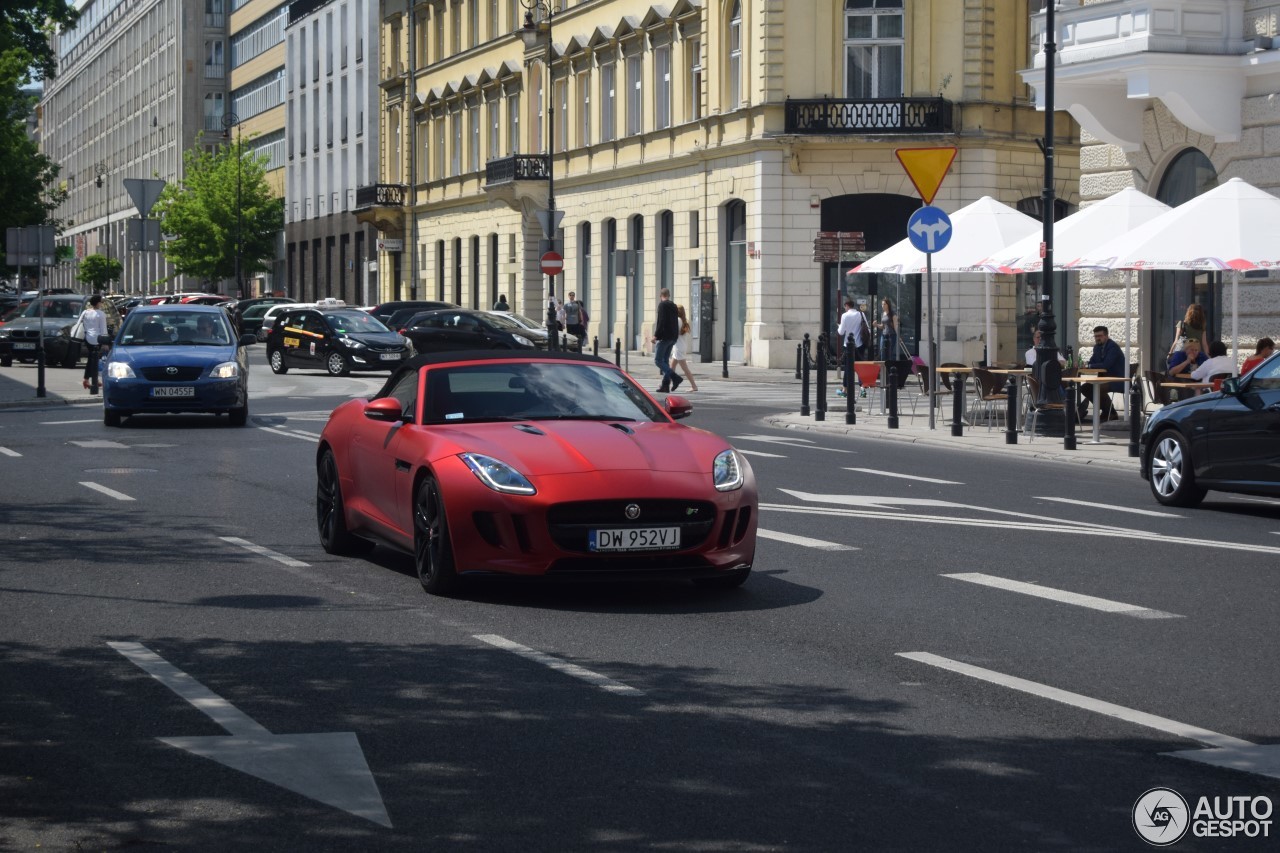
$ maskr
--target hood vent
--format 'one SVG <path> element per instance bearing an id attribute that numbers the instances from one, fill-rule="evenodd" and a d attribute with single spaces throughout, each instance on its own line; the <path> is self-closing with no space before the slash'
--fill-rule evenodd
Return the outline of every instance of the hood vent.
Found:
<path id="1" fill-rule="evenodd" d="M 544 436 L 546 434 L 537 427 L 531 424 L 520 423 L 513 428 L 534 435 Z"/>

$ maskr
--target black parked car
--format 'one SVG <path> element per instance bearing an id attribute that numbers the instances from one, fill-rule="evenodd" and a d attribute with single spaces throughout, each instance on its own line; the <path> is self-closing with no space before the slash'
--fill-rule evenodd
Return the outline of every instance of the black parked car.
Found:
<path id="1" fill-rule="evenodd" d="M 369 308 L 368 312 L 384 324 L 397 331 L 389 322 L 392 315 L 399 311 L 408 310 L 414 313 L 431 310 L 460 307 L 452 303 L 441 301 L 409 300 L 399 300 L 382 303 Z"/>
<path id="2" fill-rule="evenodd" d="M 84 348 L 82 343 L 69 337 L 70 330 L 86 306 L 88 295 L 72 293 L 46 293 L 42 300 L 33 299 L 18 317 L 0 326 L 0 366 L 10 367 L 14 361 L 33 363 L 37 360 L 37 345 L 41 337 L 41 311 L 43 311 L 44 346 L 46 364 L 74 367 L 83 354 Z M 109 335 L 121 329 L 121 318 L 112 301 L 104 299 L 99 306 L 106 316 Z"/>
<path id="3" fill-rule="evenodd" d="M 1224 379 L 1222 390 L 1166 405 L 1149 418 L 1141 438 L 1140 474 L 1149 481 L 1154 497 L 1164 505 L 1189 507 L 1197 505 L 1209 490 L 1265 496 L 1280 496 L 1280 354 L 1276 354 L 1243 377 Z"/>
<path id="4" fill-rule="evenodd" d="M 266 342 L 268 363 L 274 373 L 283 374 L 290 368 L 322 369 L 337 377 L 353 371 L 394 370 L 412 354 L 403 338 L 363 311 L 356 308 L 332 308 L 303 306 L 282 312 L 267 335 Z"/>
<path id="5" fill-rule="evenodd" d="M 446 309 L 419 314 L 411 320 L 411 324 L 401 332 L 413 345 L 416 352 L 423 353 L 462 350 L 482 350 L 503 349 L 530 351 L 538 348 L 529 331 L 509 318 L 492 312 L 454 309 Z"/>
<path id="6" fill-rule="evenodd" d="M 242 299 L 230 304 L 230 308 L 233 324 L 239 334 L 256 333 L 258 326 L 245 327 L 244 316 L 253 306 L 262 305 L 289 304 L 298 301 L 291 298 L 279 296 L 264 296 Z M 261 312 L 256 312 L 260 325 Z"/>

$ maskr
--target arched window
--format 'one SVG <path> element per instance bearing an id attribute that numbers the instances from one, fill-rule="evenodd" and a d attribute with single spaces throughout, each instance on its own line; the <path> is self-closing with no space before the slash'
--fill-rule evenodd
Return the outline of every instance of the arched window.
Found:
<path id="1" fill-rule="evenodd" d="M 615 219 L 606 219 L 602 224 L 602 270 L 604 278 L 602 285 L 602 313 L 605 318 L 605 336 L 611 340 L 614 333 L 614 325 L 616 321 L 616 304 L 617 270 L 615 253 L 617 249 L 617 223 Z"/>
<path id="2" fill-rule="evenodd" d="M 857 99 L 896 98 L 903 96 L 903 71 L 904 27 L 903 0 L 846 0 L 844 17 L 845 71 L 845 97 Z"/>
<path id="3" fill-rule="evenodd" d="M 640 349 L 640 338 L 644 330 L 644 321 L 646 312 L 645 296 L 646 292 L 644 274 L 645 225 L 644 216 L 637 214 L 628 221 L 629 241 L 628 249 L 632 252 L 633 268 L 628 308 L 627 325 L 630 337 L 625 343 L 632 348 Z M 656 292 L 654 296 L 656 302 Z"/>
<path id="4" fill-rule="evenodd" d="M 728 96 L 727 111 L 737 110 L 741 102 L 742 48 L 742 25 L 741 4 L 740 0 L 735 0 L 729 17 L 728 47 L 729 45 L 727 77 L 728 85 Z"/>
<path id="5" fill-rule="evenodd" d="M 674 214 L 670 211 L 664 211 L 659 214 L 658 227 L 659 255 L 658 259 L 659 281 L 659 288 L 666 288 L 675 293 L 674 280 L 675 259 L 674 254 Z"/>
<path id="6" fill-rule="evenodd" d="M 471 262 L 471 307 L 478 310 L 486 307 L 481 301 L 480 272 L 480 239 L 479 235 L 473 235 L 470 240 Z"/>
<path id="7" fill-rule="evenodd" d="M 461 238 L 455 238 L 452 243 L 453 257 L 453 297 L 451 301 L 458 305 L 462 305 L 462 294 L 463 290 L 462 283 L 463 273 L 462 250 L 462 242 Z"/>
<path id="8" fill-rule="evenodd" d="M 577 289 L 579 298 L 588 308 L 588 312 L 590 316 L 591 282 L 592 231 L 590 222 L 583 222 L 579 224 L 578 241 L 578 267 L 579 279 Z"/>
<path id="9" fill-rule="evenodd" d="M 747 310 L 747 277 L 746 268 L 747 252 L 746 203 L 740 200 L 732 200 L 725 205 L 726 266 L 724 278 L 725 308 L 725 337 L 733 347 L 742 347 Z"/>

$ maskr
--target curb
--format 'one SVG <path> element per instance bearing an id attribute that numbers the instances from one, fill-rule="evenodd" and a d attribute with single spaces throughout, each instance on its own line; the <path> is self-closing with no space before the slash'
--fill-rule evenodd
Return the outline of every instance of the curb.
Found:
<path id="1" fill-rule="evenodd" d="M 33 396 L 25 400 L 8 400 L 0 401 L 0 409 L 29 408 L 35 407 L 40 408 L 101 402 L 102 397 L 86 394 L 79 397 L 48 396 L 41 398 Z"/>

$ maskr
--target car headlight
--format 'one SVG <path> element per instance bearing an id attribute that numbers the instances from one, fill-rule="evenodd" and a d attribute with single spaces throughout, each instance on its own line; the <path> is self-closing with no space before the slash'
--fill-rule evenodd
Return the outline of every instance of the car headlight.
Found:
<path id="1" fill-rule="evenodd" d="M 107 367 L 106 374 L 108 378 L 116 379 L 137 378 L 129 364 L 122 362 L 110 362 Z"/>
<path id="2" fill-rule="evenodd" d="M 239 365 L 235 362 L 225 362 L 217 365 L 210 371 L 210 378 L 223 379 L 235 378 L 239 376 Z"/>
<path id="3" fill-rule="evenodd" d="M 365 344 L 357 340 L 347 337 L 342 337 L 337 340 L 343 345 L 352 349 L 358 349 L 365 348 Z"/>
<path id="4" fill-rule="evenodd" d="M 513 334 L 512 337 L 518 343 L 523 346 L 531 347 L 535 346 L 532 340 L 522 335 L 517 334 Z"/>
<path id="5" fill-rule="evenodd" d="M 52 328 L 47 325 L 44 329 L 44 337 L 48 338 L 51 337 L 58 337 L 69 332 L 70 327 Z"/>
<path id="6" fill-rule="evenodd" d="M 742 467 L 734 450 L 729 449 L 722 452 L 716 456 L 713 465 L 713 481 L 716 489 L 720 491 L 729 491 L 738 489 L 743 485 L 744 479 Z"/>
<path id="7" fill-rule="evenodd" d="M 510 465 L 497 459 L 477 453 L 463 453 L 458 455 L 481 482 L 490 488 L 501 493 L 531 495 L 536 494 L 536 489 L 526 477 Z"/>

